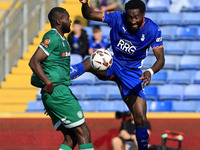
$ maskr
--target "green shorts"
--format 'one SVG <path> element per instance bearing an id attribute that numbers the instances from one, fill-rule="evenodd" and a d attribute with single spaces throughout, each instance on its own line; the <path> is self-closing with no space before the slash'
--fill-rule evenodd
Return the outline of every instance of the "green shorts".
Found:
<path id="1" fill-rule="evenodd" d="M 63 85 L 59 85 L 54 88 L 54 90 L 52 94 L 49 94 L 44 91 L 42 91 L 42 100 L 45 108 L 47 112 L 51 118 L 54 126 L 56 129 L 57 130 L 60 125 L 63 124 L 65 128 L 73 128 L 82 125 L 85 121 L 85 120 L 82 109 L 76 98 L 72 93 L 68 86 Z"/>

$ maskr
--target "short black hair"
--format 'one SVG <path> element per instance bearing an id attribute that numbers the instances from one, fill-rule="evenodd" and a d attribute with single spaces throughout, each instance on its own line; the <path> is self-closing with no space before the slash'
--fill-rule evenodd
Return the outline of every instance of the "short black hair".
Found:
<path id="1" fill-rule="evenodd" d="M 74 20 L 74 23 L 72 24 L 80 24 L 81 26 L 81 21 L 79 20 Z"/>
<path id="2" fill-rule="evenodd" d="M 146 7 L 143 1 L 141 0 L 129 0 L 125 5 L 125 11 L 127 12 L 128 9 L 139 9 L 140 11 L 140 13 L 144 13 L 146 11 Z"/>
<path id="3" fill-rule="evenodd" d="M 51 9 L 48 15 L 48 18 L 50 22 L 52 27 L 54 27 L 56 25 L 56 21 L 57 19 L 61 19 L 63 16 L 63 14 L 67 12 L 68 13 L 66 10 L 66 9 L 59 7 L 55 7 Z"/>

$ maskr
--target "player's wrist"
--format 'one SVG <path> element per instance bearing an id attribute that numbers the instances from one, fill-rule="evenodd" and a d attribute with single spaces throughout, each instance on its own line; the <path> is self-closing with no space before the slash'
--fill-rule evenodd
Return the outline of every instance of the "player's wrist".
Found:
<path id="1" fill-rule="evenodd" d="M 154 70 L 153 72 L 152 68 L 147 68 L 149 69 L 145 70 L 150 72 L 151 76 L 154 75 Z"/>

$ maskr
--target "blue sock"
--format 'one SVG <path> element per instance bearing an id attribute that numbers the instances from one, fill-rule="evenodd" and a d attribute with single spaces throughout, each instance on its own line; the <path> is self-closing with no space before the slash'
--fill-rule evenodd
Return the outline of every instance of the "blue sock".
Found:
<path id="1" fill-rule="evenodd" d="M 74 79 L 78 77 L 84 73 L 85 71 L 84 65 L 81 63 L 80 63 L 70 66 L 70 70 L 71 68 L 70 73 L 70 79 Z"/>
<path id="2" fill-rule="evenodd" d="M 138 150 L 147 150 L 148 147 L 149 137 L 147 130 L 147 127 L 136 127 L 136 136 L 138 144 Z"/>

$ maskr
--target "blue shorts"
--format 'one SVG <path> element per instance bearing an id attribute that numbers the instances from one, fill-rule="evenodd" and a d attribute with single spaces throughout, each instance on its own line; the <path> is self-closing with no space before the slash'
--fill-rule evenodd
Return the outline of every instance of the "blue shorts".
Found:
<path id="1" fill-rule="evenodd" d="M 112 80 L 116 82 L 120 90 L 122 97 L 126 96 L 127 95 L 136 95 L 142 98 L 146 99 L 144 90 L 142 82 L 143 81 L 139 79 L 142 74 L 142 70 L 140 69 L 131 69 L 131 70 L 127 68 L 121 67 L 118 63 L 114 61 L 111 67 L 107 71 L 107 76 L 105 80 Z"/>

